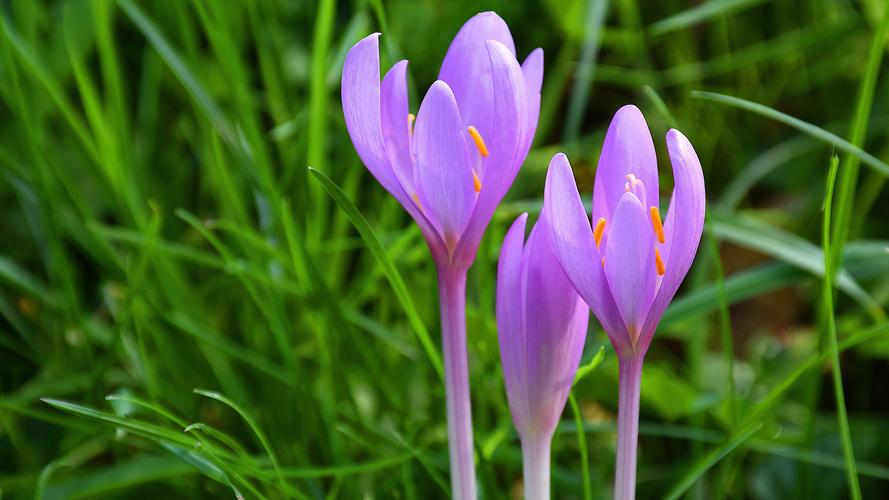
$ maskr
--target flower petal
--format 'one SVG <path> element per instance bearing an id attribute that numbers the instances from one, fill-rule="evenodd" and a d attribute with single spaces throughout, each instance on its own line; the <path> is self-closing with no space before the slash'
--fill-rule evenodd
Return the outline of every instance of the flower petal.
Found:
<path id="1" fill-rule="evenodd" d="M 605 218 L 609 222 L 620 198 L 624 192 L 628 174 L 633 174 L 644 183 L 647 199 L 640 200 L 646 209 L 652 206 L 658 206 L 658 183 L 657 160 L 653 141 L 646 122 L 640 110 L 634 105 L 625 105 L 616 112 L 607 132 L 597 166 L 593 197 L 593 222 Z M 600 242 L 603 247 L 607 248 L 607 237 Z"/>
<path id="2" fill-rule="evenodd" d="M 413 178 L 413 166 L 410 139 L 410 124 L 408 118 L 408 93 L 406 81 L 406 72 L 408 61 L 402 60 L 395 64 L 387 73 L 383 79 L 381 87 L 382 125 L 383 136 L 388 157 L 397 178 L 404 189 L 408 193 L 414 193 Z"/>
<path id="3" fill-rule="evenodd" d="M 605 251 L 605 272 L 612 294 L 634 344 L 636 343 L 655 295 L 657 276 L 655 265 L 655 239 L 648 214 L 639 199 L 632 192 L 625 192 L 619 201 L 613 213 L 609 233 L 609 243 Z"/>
<path id="4" fill-rule="evenodd" d="M 670 207 L 664 229 L 668 253 L 664 260 L 665 272 L 663 279 L 645 323 L 641 344 L 643 348 L 647 347 L 664 311 L 674 296 L 691 266 L 703 231 L 706 203 L 704 180 L 700 162 L 690 142 L 681 132 L 671 128 L 666 137 L 669 154 L 673 168 L 674 182 L 673 200 Z"/>
<path id="5" fill-rule="evenodd" d="M 525 366 L 527 372 L 528 398 L 533 404 L 531 411 L 533 422 L 532 431 L 548 433 L 553 432 L 565 405 L 582 352 L 588 324 L 589 308 L 582 300 L 562 270 L 554 254 L 549 239 L 546 218 L 543 214 L 532 230 L 525 248 L 524 316 L 525 334 L 527 348 Z"/>
<path id="6" fill-rule="evenodd" d="M 383 187 L 399 200 L 406 197 L 390 165 L 385 146 L 381 123 L 380 70 L 378 46 L 379 32 L 366 37 L 354 45 L 347 54 L 344 63 L 341 90 L 342 104 L 346 126 L 359 157 Z"/>
<path id="7" fill-rule="evenodd" d="M 448 85 L 442 81 L 436 81 L 428 91 L 419 109 L 414 134 L 416 158 L 414 179 L 423 211 L 437 229 L 448 249 L 452 250 L 458 241 L 474 208 L 476 200 L 472 171 L 469 161 L 467 142 L 454 95 Z"/>
<path id="8" fill-rule="evenodd" d="M 482 12 L 469 19 L 461 28 L 452 41 L 443 61 L 438 78 L 448 83 L 455 94 L 463 121 L 464 126 L 473 125 L 486 140 L 493 130 L 493 98 L 494 90 L 491 77 L 491 63 L 485 46 L 486 40 L 495 40 L 504 45 L 515 59 L 514 43 L 508 27 L 503 19 L 493 12 Z"/>
<path id="9" fill-rule="evenodd" d="M 547 175 L 543 210 L 548 221 L 547 227 L 554 253 L 564 272 L 575 288 L 591 308 L 617 349 L 629 345 L 629 339 L 625 325 L 613 299 L 601 263 L 601 258 L 595 244 L 591 227 L 575 183 L 573 173 L 565 155 L 559 152 L 552 158 Z"/>
<path id="10" fill-rule="evenodd" d="M 491 64 L 493 84 L 495 90 L 491 102 L 495 132 L 484 138 L 489 150 L 489 156 L 482 159 L 481 185 L 477 204 L 455 255 L 456 261 L 470 264 L 474 259 L 478 244 L 497 206 L 510 187 L 524 159 L 523 147 L 527 112 L 526 107 L 527 102 L 524 75 L 516 59 L 506 47 L 495 41 L 488 41 L 487 46 Z"/>
<path id="11" fill-rule="evenodd" d="M 543 76 L 544 56 L 542 49 L 537 48 L 528 55 L 522 65 L 522 70 L 525 77 L 527 100 L 525 143 L 522 149 L 523 153 L 522 157 L 526 156 L 532 144 L 536 130 L 539 116 L 541 95 L 540 94 Z"/>
<path id="12" fill-rule="evenodd" d="M 351 139 L 360 158 L 371 173 L 386 190 L 395 197 L 418 224 L 434 256 L 439 260 L 444 252 L 444 246 L 435 229 L 411 198 L 411 194 L 404 189 L 391 165 L 383 132 L 380 71 L 378 44 L 379 32 L 363 38 L 351 48 L 345 57 L 342 79 L 341 96 L 345 122 Z"/>
<path id="13" fill-rule="evenodd" d="M 521 429 L 527 420 L 530 412 L 527 396 L 527 382 L 525 365 L 524 304 L 521 291 L 525 228 L 528 214 L 522 214 L 517 218 L 504 238 L 498 263 L 496 298 L 496 315 L 501 358 L 508 399 L 515 426 Z"/>

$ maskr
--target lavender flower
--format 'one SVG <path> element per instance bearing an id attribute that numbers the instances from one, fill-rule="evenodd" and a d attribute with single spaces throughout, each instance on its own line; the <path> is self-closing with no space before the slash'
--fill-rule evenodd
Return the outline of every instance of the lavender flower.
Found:
<path id="1" fill-rule="evenodd" d="M 565 273 L 595 314 L 612 343 L 619 358 L 620 372 L 620 389 L 615 499 L 634 499 L 639 400 L 642 362 L 663 312 L 674 296 L 691 265 L 702 233 L 705 209 L 704 181 L 700 163 L 690 142 L 678 130 L 670 130 L 665 137 L 673 169 L 674 189 L 666 220 L 662 223 L 659 208 L 657 160 L 652 139 L 643 116 L 636 106 L 625 106 L 616 113 L 607 133 L 597 168 L 593 196 L 592 225 L 587 217 L 566 157 L 559 153 L 552 159 L 547 176 L 544 206 L 555 254 Z"/>
<path id="2" fill-rule="evenodd" d="M 497 322 L 501 356 L 509 404 L 514 424 L 522 442 L 525 498 L 547 500 L 550 494 L 550 449 L 552 437 L 568 397 L 583 349 L 588 323 L 589 309 L 571 285 L 554 256 L 546 229 L 547 221 L 542 216 L 531 232 L 527 242 L 523 244 L 527 214 L 523 214 L 513 224 L 502 245 L 497 276 Z"/>
<path id="3" fill-rule="evenodd" d="M 362 161 L 384 188 L 395 197 L 420 227 L 438 268 L 440 292 L 453 498 L 472 499 L 476 498 L 465 330 L 465 281 L 467 269 L 473 264 L 481 237 L 494 211 L 514 179 L 530 147 L 537 123 L 544 58 L 540 49 L 533 51 L 521 66 L 516 59 L 513 40 L 505 21 L 490 11 L 472 17 L 455 36 L 441 66 L 438 80 L 430 87 L 415 117 L 409 111 L 406 80 L 407 61 L 399 61 L 388 71 L 381 83 L 377 33 L 366 37 L 351 48 L 345 59 L 342 80 L 342 102 L 347 130 Z"/>

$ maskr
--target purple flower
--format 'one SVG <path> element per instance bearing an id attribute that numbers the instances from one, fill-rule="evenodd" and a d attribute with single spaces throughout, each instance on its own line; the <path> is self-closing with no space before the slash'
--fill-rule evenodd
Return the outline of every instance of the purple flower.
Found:
<path id="1" fill-rule="evenodd" d="M 473 264 L 481 237 L 495 209 L 513 181 L 530 148 L 538 118 L 544 54 L 537 48 L 519 66 L 511 34 L 503 19 L 490 11 L 472 17 L 456 35 L 443 61 L 438 80 L 430 87 L 415 117 L 409 110 L 406 79 L 407 61 L 396 62 L 381 81 L 377 34 L 369 35 L 351 48 L 345 59 L 342 78 L 342 104 L 347 128 L 358 155 L 380 184 L 395 197 L 419 225 L 438 267 L 450 454 L 452 494 L 455 499 L 476 499 L 465 325 L 465 286 L 467 269 Z"/>
<path id="2" fill-rule="evenodd" d="M 347 128 L 358 154 L 376 179 L 396 198 L 419 225 L 434 257 L 439 264 L 469 267 L 474 260 L 478 244 L 495 209 L 513 181 L 530 147 L 537 124 L 543 68 L 542 49 L 533 50 L 520 67 L 516 58 L 513 40 L 505 22 L 493 12 L 483 12 L 471 18 L 456 35 L 443 61 L 438 80 L 430 87 L 415 117 L 409 111 L 406 78 L 407 60 L 399 61 L 388 71 L 381 83 L 377 33 L 366 37 L 351 48 L 345 59 L 342 80 L 342 103 Z"/>
<path id="3" fill-rule="evenodd" d="M 673 169 L 675 187 L 666 219 L 662 224 L 660 214 L 657 161 L 653 142 L 644 118 L 638 108 L 629 104 L 618 110 L 607 132 L 596 173 L 593 200 L 593 226 L 588 218 L 577 190 L 570 165 L 564 154 L 557 154 L 550 163 L 545 190 L 545 211 L 552 222 L 549 226 L 557 258 L 571 281 L 598 318 L 619 355 L 624 357 L 645 352 L 664 310 L 674 296 L 691 265 L 702 233 L 705 207 L 704 181 L 700 163 L 691 144 L 681 132 L 671 129 L 665 137 Z"/>
<path id="4" fill-rule="evenodd" d="M 562 153 L 552 159 L 546 181 L 544 209 L 548 220 L 554 251 L 565 273 L 595 314 L 613 345 L 620 360 L 620 390 L 617 471 L 615 499 L 633 498 L 634 491 L 639 392 L 642 362 L 662 314 L 676 293 L 691 265 L 702 234 L 705 210 L 704 182 L 700 163 L 690 141 L 676 129 L 666 134 L 667 147 L 673 167 L 674 189 L 665 222 L 660 218 L 657 161 L 653 142 L 644 118 L 638 108 L 628 105 L 617 112 L 608 130 L 597 168 L 593 194 L 592 225 L 588 218 L 577 190 L 570 165 Z"/>
<path id="5" fill-rule="evenodd" d="M 549 499 L 550 446 L 553 433 L 566 403 L 581 356 L 588 326 L 589 310 L 563 272 L 553 253 L 547 232 L 545 217 L 541 217 L 524 244 L 524 238 L 527 214 L 523 214 L 513 224 L 506 236 L 501 249 L 497 279 L 497 320 L 500 350 L 509 405 L 515 427 L 521 439 L 524 459 L 525 498 Z"/>

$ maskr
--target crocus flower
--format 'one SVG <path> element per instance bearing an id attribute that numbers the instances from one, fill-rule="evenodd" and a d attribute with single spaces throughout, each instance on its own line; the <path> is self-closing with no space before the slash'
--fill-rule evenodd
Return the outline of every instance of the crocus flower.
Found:
<path id="1" fill-rule="evenodd" d="M 453 497 L 475 499 L 474 467 L 465 332 L 465 274 L 474 261 L 479 242 L 494 211 L 514 179 L 530 147 L 537 123 L 544 58 L 540 49 L 534 50 L 520 67 L 516 58 L 513 40 L 505 21 L 491 11 L 473 16 L 453 39 L 442 64 L 438 79 L 428 90 L 416 115 L 410 113 L 406 80 L 407 61 L 396 62 L 381 81 L 377 33 L 366 37 L 351 48 L 345 59 L 342 80 L 342 104 L 347 128 L 359 157 L 381 185 L 400 202 L 420 228 L 438 268 L 440 294 Z"/>
<path id="2" fill-rule="evenodd" d="M 589 310 L 566 277 L 553 253 L 547 232 L 545 217 L 541 217 L 524 244 L 527 214 L 523 214 L 513 224 L 506 236 L 501 250 L 497 278 L 497 323 L 501 357 L 509 405 L 515 427 L 522 441 L 525 498 L 543 500 L 550 498 L 550 449 L 552 437 L 568 397 L 580 360 L 588 326 Z"/>
<path id="3" fill-rule="evenodd" d="M 565 273 L 596 316 L 611 341 L 619 358 L 620 386 L 615 491 L 615 499 L 634 498 L 640 382 L 642 362 L 663 312 L 674 296 L 691 265 L 702 233 L 705 210 L 704 182 L 700 163 L 690 142 L 681 132 L 671 129 L 666 136 L 667 147 L 673 168 L 674 189 L 666 219 L 662 222 L 660 214 L 657 161 L 653 141 L 643 116 L 636 106 L 624 106 L 616 114 L 608 130 L 598 164 L 593 192 L 592 225 L 588 218 L 578 192 L 568 160 L 562 153 L 552 159 L 547 176 L 544 207 L 554 251 Z"/>

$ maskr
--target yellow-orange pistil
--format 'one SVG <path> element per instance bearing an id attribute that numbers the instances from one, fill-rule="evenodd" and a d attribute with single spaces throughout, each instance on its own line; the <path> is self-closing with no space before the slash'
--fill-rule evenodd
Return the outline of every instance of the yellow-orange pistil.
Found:
<path id="1" fill-rule="evenodd" d="M 485 143 L 481 135 L 475 127 L 470 125 L 468 127 L 468 131 L 474 142 L 480 154 L 484 157 L 489 156 L 489 152 Z"/>
<path id="2" fill-rule="evenodd" d="M 606 225 L 606 218 L 599 218 L 594 229 L 594 237 L 597 248 L 599 247 Z"/>
<path id="3" fill-rule="evenodd" d="M 489 156 L 489 152 L 482 136 L 474 126 L 471 125 L 467 127 L 469 134 L 473 140 L 475 145 L 482 157 L 486 157 Z M 482 186 L 482 182 L 474 169 L 472 173 L 473 175 L 474 189 L 476 193 L 480 193 Z"/>
<path id="4" fill-rule="evenodd" d="M 475 171 L 472 172 L 473 175 L 474 189 L 476 193 L 480 192 L 482 185 L 481 181 Z"/>
<path id="5" fill-rule="evenodd" d="M 665 273 L 665 267 L 663 261 L 657 248 L 655 246 L 656 267 L 656 271 L 659 276 L 663 276 Z"/>
<path id="6" fill-rule="evenodd" d="M 413 127 L 415 120 L 416 116 L 412 113 L 409 113 L 407 117 L 408 121 L 409 133 L 413 134 Z"/>
<path id="7" fill-rule="evenodd" d="M 652 221 L 653 228 L 656 235 L 659 243 L 663 244 L 665 243 L 665 239 L 662 221 L 660 216 L 658 207 L 652 206 L 650 209 L 650 214 Z"/>

